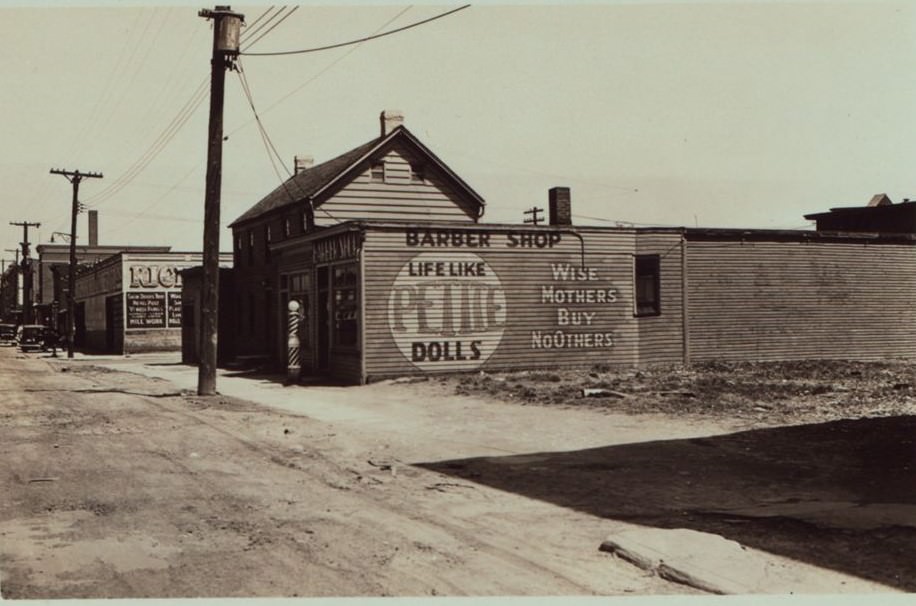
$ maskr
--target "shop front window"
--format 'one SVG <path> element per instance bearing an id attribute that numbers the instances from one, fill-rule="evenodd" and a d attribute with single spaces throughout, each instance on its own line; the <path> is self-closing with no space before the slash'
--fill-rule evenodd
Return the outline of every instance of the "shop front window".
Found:
<path id="1" fill-rule="evenodd" d="M 332 288 L 333 292 L 333 346 L 354 348 L 358 346 L 359 334 L 359 303 L 358 280 L 358 267 L 356 263 L 337 266 L 333 268 Z"/>

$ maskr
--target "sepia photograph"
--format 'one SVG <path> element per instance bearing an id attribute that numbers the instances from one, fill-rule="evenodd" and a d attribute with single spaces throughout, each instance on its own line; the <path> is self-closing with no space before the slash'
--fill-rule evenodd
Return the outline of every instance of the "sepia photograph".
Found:
<path id="1" fill-rule="evenodd" d="M 358 603 L 467 598 L 473 603 L 707 602 L 713 596 L 910 601 L 916 585 L 916 3 L 689 0 L 449 4 L 327 1 L 284 5 L 0 0 L 0 235 L 0 598 L 5 601 L 348 598 Z"/>

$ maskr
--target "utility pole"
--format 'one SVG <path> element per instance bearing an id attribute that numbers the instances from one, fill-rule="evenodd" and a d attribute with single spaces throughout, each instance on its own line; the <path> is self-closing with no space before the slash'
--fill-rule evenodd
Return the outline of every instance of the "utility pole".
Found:
<path id="1" fill-rule="evenodd" d="M 25 222 L 10 222 L 10 225 L 23 227 L 23 241 L 21 242 L 22 252 L 22 260 L 21 265 L 23 273 L 23 324 L 29 324 L 33 323 L 32 309 L 32 287 L 33 283 L 32 266 L 29 247 L 30 243 L 28 233 L 29 227 L 40 227 L 41 223 L 24 221 Z"/>
<path id="2" fill-rule="evenodd" d="M 198 395 L 215 395 L 218 343 L 219 265 L 219 235 L 225 70 L 234 68 L 235 58 L 239 52 L 240 27 L 244 20 L 243 14 L 232 12 L 230 6 L 216 6 L 215 10 L 201 9 L 198 16 L 213 20 L 214 35 L 211 62 L 211 86 L 204 219 L 201 312 L 199 343 Z"/>
<path id="3" fill-rule="evenodd" d="M 525 224 L 532 224 L 536 226 L 541 222 L 542 218 L 539 214 L 543 212 L 543 209 L 536 207 L 532 207 L 531 209 L 523 211 L 525 215 L 531 215 L 531 218 L 525 218 L 524 221 Z"/>
<path id="4" fill-rule="evenodd" d="M 76 254 L 76 238 L 77 216 L 80 210 L 80 204 L 78 200 L 79 185 L 83 178 L 104 178 L 101 173 L 82 172 L 78 170 L 72 171 L 57 169 L 51 169 L 49 174 L 57 174 L 65 176 L 71 183 L 73 192 L 72 197 L 71 220 L 69 257 L 67 314 L 67 358 L 73 358 L 73 352 L 75 328 L 74 320 L 75 308 L 75 294 Z"/>

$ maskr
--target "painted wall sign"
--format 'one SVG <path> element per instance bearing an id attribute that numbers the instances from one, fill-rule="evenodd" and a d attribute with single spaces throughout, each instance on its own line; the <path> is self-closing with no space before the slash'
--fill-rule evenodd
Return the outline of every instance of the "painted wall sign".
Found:
<path id="1" fill-rule="evenodd" d="M 482 365 L 493 353 L 501 342 L 506 322 L 506 297 L 499 276 L 483 258 L 471 253 L 444 251 L 440 253 L 425 252 L 412 257 L 401 269 L 396 277 L 388 299 L 388 325 L 398 349 L 415 367 L 425 370 L 470 370 Z"/>
<path id="2" fill-rule="evenodd" d="M 135 264 L 129 266 L 129 288 L 136 289 L 175 288 L 180 288 L 182 284 L 181 277 L 179 270 L 185 268 L 174 265 L 157 265 Z"/>
<path id="3" fill-rule="evenodd" d="M 482 230 L 438 229 L 408 229 L 405 233 L 405 243 L 408 247 L 431 248 L 460 248 L 479 249 L 496 248 L 551 249 L 562 242 L 562 234 L 557 231 L 548 231 L 544 230 L 534 231 L 528 230 L 491 232 Z"/>
<path id="4" fill-rule="evenodd" d="M 166 292 L 126 292 L 126 328 L 164 328 L 166 324 Z"/>
<path id="5" fill-rule="evenodd" d="M 167 292 L 167 310 L 168 314 L 167 323 L 170 328 L 180 328 L 182 321 L 182 301 L 181 292 Z"/>
<path id="6" fill-rule="evenodd" d="M 598 327 L 604 325 L 601 316 L 608 306 L 617 302 L 617 289 L 600 277 L 598 269 L 593 267 L 583 267 L 566 263 L 549 263 L 552 281 L 539 286 L 539 303 L 549 307 L 557 328 L 553 330 L 531 330 L 531 349 L 570 349 L 609 348 L 614 345 L 614 333 Z"/>

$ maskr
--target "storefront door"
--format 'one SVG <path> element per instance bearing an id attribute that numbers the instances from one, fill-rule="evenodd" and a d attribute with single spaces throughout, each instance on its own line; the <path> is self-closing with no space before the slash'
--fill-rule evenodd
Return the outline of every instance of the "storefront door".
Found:
<path id="1" fill-rule="evenodd" d="M 328 266 L 317 268 L 317 361 L 317 371 L 322 372 L 327 372 L 329 368 L 330 328 L 331 315 L 330 304 L 330 294 Z"/>

